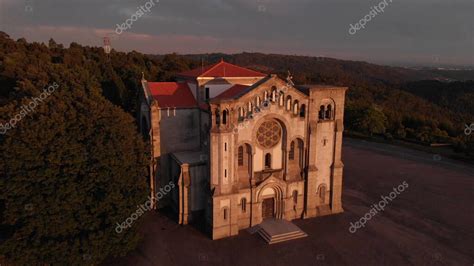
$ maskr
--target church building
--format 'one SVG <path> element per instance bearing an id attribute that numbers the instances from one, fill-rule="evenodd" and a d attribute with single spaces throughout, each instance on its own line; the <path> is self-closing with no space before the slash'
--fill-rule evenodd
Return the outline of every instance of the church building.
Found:
<path id="1" fill-rule="evenodd" d="M 323 85 L 308 85 L 298 86 L 293 83 L 290 75 L 284 80 L 273 74 L 265 74 L 222 61 L 215 64 L 180 73 L 176 82 L 150 82 L 142 80 L 141 106 L 138 114 L 142 133 L 149 141 L 151 148 L 150 178 L 151 196 L 155 196 L 159 189 L 172 182 L 176 187 L 156 203 L 156 208 L 168 207 L 175 215 L 176 221 L 180 224 L 196 223 L 215 240 L 239 234 L 239 230 L 255 226 L 268 218 L 291 220 L 309 218 L 343 212 L 341 200 L 343 169 L 341 158 L 345 93 L 348 88 Z"/>

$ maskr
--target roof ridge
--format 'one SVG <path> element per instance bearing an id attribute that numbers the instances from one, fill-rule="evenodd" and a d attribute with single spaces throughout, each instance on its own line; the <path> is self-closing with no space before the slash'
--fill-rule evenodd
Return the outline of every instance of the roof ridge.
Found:
<path id="1" fill-rule="evenodd" d="M 198 76 L 198 77 L 202 77 L 203 76 L 213 69 L 217 67 L 219 65 L 226 62 L 223 61 L 223 60 L 215 64 L 208 69 L 204 72 L 199 75 Z"/>
<path id="2" fill-rule="evenodd" d="M 265 76 L 267 76 L 267 75 L 258 71 L 244 67 L 234 64 L 223 61 L 221 62 L 226 63 L 241 69 L 248 70 L 261 74 Z"/>

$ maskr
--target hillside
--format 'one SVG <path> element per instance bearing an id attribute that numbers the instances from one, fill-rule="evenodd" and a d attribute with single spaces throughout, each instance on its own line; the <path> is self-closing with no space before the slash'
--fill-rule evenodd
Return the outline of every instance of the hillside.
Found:
<path id="1" fill-rule="evenodd" d="M 22 78 L 35 74 L 36 62 L 31 60 L 31 54 L 64 68 L 80 67 L 90 80 L 99 83 L 103 95 L 111 102 L 133 115 L 136 113 L 142 73 L 150 81 L 172 81 L 177 73 L 224 59 L 229 62 L 258 70 L 267 73 L 275 73 L 285 78 L 289 69 L 296 84 L 318 83 L 349 86 L 347 97 L 345 127 L 348 132 L 355 132 L 369 136 L 381 136 L 389 140 L 393 138 L 427 144 L 435 142 L 453 144 L 456 150 L 473 157 L 473 134 L 467 137 L 464 133 L 465 124 L 474 123 L 473 81 L 460 81 L 452 83 L 434 81 L 453 78 L 432 71 L 375 65 L 370 63 L 341 60 L 328 58 L 254 53 L 226 54 L 184 55 L 171 54 L 165 55 L 145 55 L 134 51 L 126 53 L 113 51 L 107 56 L 100 47 L 87 47 L 73 42 L 68 49 L 50 39 L 49 44 L 29 43 L 25 39 L 11 40 L 4 32 L 0 37 L 0 107 L 25 96 L 16 89 L 21 86 Z M 469 70 L 463 77 L 469 77 Z M 26 52 L 23 47 L 28 47 Z"/>

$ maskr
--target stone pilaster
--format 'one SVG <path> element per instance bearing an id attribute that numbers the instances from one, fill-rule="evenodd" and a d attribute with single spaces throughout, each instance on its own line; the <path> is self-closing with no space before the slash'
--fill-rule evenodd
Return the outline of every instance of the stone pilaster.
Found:
<path id="1" fill-rule="evenodd" d="M 181 167 L 181 174 L 178 181 L 179 191 L 179 223 L 182 224 L 188 224 L 190 219 L 189 207 L 190 181 L 189 165 L 184 163 Z"/>

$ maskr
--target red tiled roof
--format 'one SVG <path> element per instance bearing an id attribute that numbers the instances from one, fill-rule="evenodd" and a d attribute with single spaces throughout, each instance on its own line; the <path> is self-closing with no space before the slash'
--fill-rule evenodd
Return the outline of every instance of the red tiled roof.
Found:
<path id="1" fill-rule="evenodd" d="M 222 61 L 213 65 L 207 66 L 203 68 L 200 67 L 192 70 L 183 72 L 179 74 L 180 76 L 196 78 L 199 77 L 264 77 L 267 75 L 262 73 L 235 65 Z"/>
<path id="2" fill-rule="evenodd" d="M 236 84 L 215 97 L 213 98 L 216 99 L 231 99 L 239 95 L 248 88 L 249 88 L 249 86 L 238 84 Z"/>
<path id="3" fill-rule="evenodd" d="M 168 82 L 148 82 L 148 87 L 154 99 L 158 101 L 158 105 L 163 108 L 169 107 L 186 108 L 193 107 L 197 107 L 198 105 L 190 89 L 186 83 Z"/>

